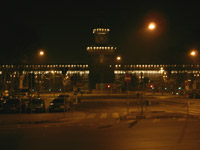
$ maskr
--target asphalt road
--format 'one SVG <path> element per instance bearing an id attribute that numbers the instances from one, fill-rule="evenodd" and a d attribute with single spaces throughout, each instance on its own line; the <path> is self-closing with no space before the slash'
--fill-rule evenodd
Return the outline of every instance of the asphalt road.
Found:
<path id="1" fill-rule="evenodd" d="M 144 111 L 145 119 L 139 119 L 133 116 L 141 113 L 141 108 L 137 100 L 130 100 L 129 106 L 131 119 L 120 119 L 120 116 L 126 116 L 127 110 L 127 99 L 118 100 L 120 99 L 84 100 L 79 104 L 75 105 L 74 110 L 66 113 L 66 117 L 64 119 L 64 113 L 22 114 L 22 123 L 20 124 L 15 123 L 5 124 L 0 124 L 0 145 L 1 149 L 24 150 L 56 149 L 83 150 L 103 150 L 128 150 L 132 149 L 143 150 L 149 149 L 156 150 L 199 150 L 200 144 L 200 122 L 198 118 L 186 118 L 185 114 L 187 113 L 187 99 L 154 99 L 150 100 L 152 105 L 147 107 L 144 106 Z M 189 100 L 189 112 L 191 115 L 200 116 L 200 104 L 198 100 Z M 0 122 L 5 122 L 18 119 L 18 114 L 0 114 Z M 34 120 L 39 120 L 36 122 L 30 122 Z M 40 120 L 51 120 L 45 122 Z M 162 115 L 167 117 L 157 117 Z M 176 114 L 184 114 L 181 116 Z"/>
<path id="2" fill-rule="evenodd" d="M 199 150 L 200 142 L 200 130 L 199 128 L 200 122 L 196 120 L 176 119 L 150 119 L 146 120 L 133 120 L 108 123 L 100 124 L 76 124 L 72 123 L 64 124 L 50 124 L 33 126 L 12 128 L 0 128 L 0 133 L 1 149 L 24 150 L 30 149 L 31 150 L 57 149 L 82 150 L 123 150 L 138 149 L 144 150 L 148 149 L 157 150 Z"/>

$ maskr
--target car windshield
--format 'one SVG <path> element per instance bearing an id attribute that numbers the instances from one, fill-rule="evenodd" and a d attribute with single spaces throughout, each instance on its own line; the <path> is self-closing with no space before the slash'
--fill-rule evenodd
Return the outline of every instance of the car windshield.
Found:
<path id="1" fill-rule="evenodd" d="M 58 98 L 67 98 L 71 96 L 68 95 L 59 95 Z"/>
<path id="2" fill-rule="evenodd" d="M 9 104 L 14 104 L 19 103 L 19 100 L 17 99 L 9 99 L 11 100 L 7 100 L 6 103 Z"/>
<path id="3" fill-rule="evenodd" d="M 56 103 L 63 103 L 65 101 L 62 99 L 55 99 L 51 102 Z"/>
<path id="4" fill-rule="evenodd" d="M 42 100 L 34 99 L 33 98 L 32 103 L 36 104 L 40 104 L 44 102 Z"/>

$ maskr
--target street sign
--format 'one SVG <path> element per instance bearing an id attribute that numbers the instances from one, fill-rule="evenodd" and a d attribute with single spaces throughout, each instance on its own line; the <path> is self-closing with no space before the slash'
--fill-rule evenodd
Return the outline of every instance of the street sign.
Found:
<path id="1" fill-rule="evenodd" d="M 125 74 L 125 81 L 128 83 L 132 82 L 131 81 L 131 77 L 128 73 L 126 76 Z"/>

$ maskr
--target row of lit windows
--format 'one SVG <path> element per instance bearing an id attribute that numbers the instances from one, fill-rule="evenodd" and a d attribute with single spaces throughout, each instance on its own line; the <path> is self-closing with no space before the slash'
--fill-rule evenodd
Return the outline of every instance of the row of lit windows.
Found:
<path id="1" fill-rule="evenodd" d="M 77 67 L 84 68 L 88 68 L 88 65 L 18 65 L 20 66 L 16 65 L 0 65 L 0 68 L 14 68 L 18 67 L 35 68 L 50 68 L 61 67 L 65 68 L 63 67 L 73 68 Z M 125 68 L 148 68 L 153 67 L 157 68 L 162 67 L 200 67 L 199 65 L 158 65 L 152 64 L 146 65 L 142 64 L 144 65 L 138 64 L 140 65 L 124 65 Z M 87 47 L 87 50 L 94 50 L 98 49 L 103 50 L 108 50 L 106 49 L 111 50 L 116 49 L 116 47 Z M 121 67 L 121 65 L 115 65 L 115 67 Z"/>
<path id="2" fill-rule="evenodd" d="M 155 67 L 153 68 L 167 67 L 167 65 L 126 65 L 123 67 L 128 68 L 150 68 Z M 115 65 L 116 68 L 121 67 L 123 66 L 120 65 Z"/>
<path id="3" fill-rule="evenodd" d="M 63 67 L 73 68 L 77 67 L 84 68 L 88 68 L 88 65 L 22 65 L 19 67 L 33 68 L 50 68 L 61 67 L 65 68 Z M 1 68 L 11 68 L 18 67 L 20 66 L 8 65 L 3 65 L 1 66 L 0 67 Z"/>
<path id="4" fill-rule="evenodd" d="M 150 70 L 148 71 L 144 70 L 138 71 L 136 70 L 130 71 L 116 70 L 115 69 L 114 74 L 128 74 L 126 73 L 131 74 L 142 74 L 140 73 L 147 74 L 161 74 L 164 72 L 160 70 L 159 71 L 157 70 Z"/>
<path id="5" fill-rule="evenodd" d="M 125 69 L 127 66 L 127 68 L 132 67 L 130 68 L 134 67 L 133 68 L 137 67 L 142 68 L 158 67 L 200 67 L 199 65 L 165 65 L 161 64 L 161 65 L 156 64 L 158 65 L 154 64 L 144 65 L 145 64 L 141 65 L 142 64 L 138 65 L 124 65 Z M 116 67 L 118 67 L 117 64 Z"/>
<path id="6" fill-rule="evenodd" d="M 116 50 L 118 48 L 114 47 L 87 47 L 87 50 Z"/>
<path id="7" fill-rule="evenodd" d="M 62 74 L 62 71 L 53 70 L 51 71 L 23 71 L 22 74 L 24 74 L 24 75 L 29 73 L 40 74 L 50 74 L 48 73 L 55 74 Z M 67 71 L 67 74 L 81 74 L 79 75 L 85 74 L 89 74 L 89 70 L 84 70 L 86 71 Z M 18 73 L 18 72 L 14 72 L 13 74 L 15 78 L 16 73 L 17 75 Z M 1 75 L 3 73 L 1 72 L 0 72 Z M 13 76 L 11 75 L 10 75 L 11 77 Z"/>
<path id="8" fill-rule="evenodd" d="M 105 33 L 110 31 L 110 29 L 106 28 L 108 29 L 102 28 L 96 28 L 98 29 L 93 29 L 93 33 L 100 32 L 105 32 Z"/>
<path id="9" fill-rule="evenodd" d="M 67 74 L 81 74 L 79 75 L 85 74 L 89 74 L 89 70 L 85 70 L 87 71 L 67 71 Z"/>
<path id="10" fill-rule="evenodd" d="M 182 73 L 200 73 L 200 71 L 194 70 L 190 70 L 178 71 L 174 70 L 170 72 L 173 74 Z"/>

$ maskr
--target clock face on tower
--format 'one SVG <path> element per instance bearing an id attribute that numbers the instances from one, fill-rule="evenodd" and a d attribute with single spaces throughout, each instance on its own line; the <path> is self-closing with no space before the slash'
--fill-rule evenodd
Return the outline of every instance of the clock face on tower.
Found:
<path id="1" fill-rule="evenodd" d="M 107 36 L 103 35 L 97 35 L 95 38 L 95 42 L 98 44 L 103 44 L 107 43 L 108 39 Z"/>

